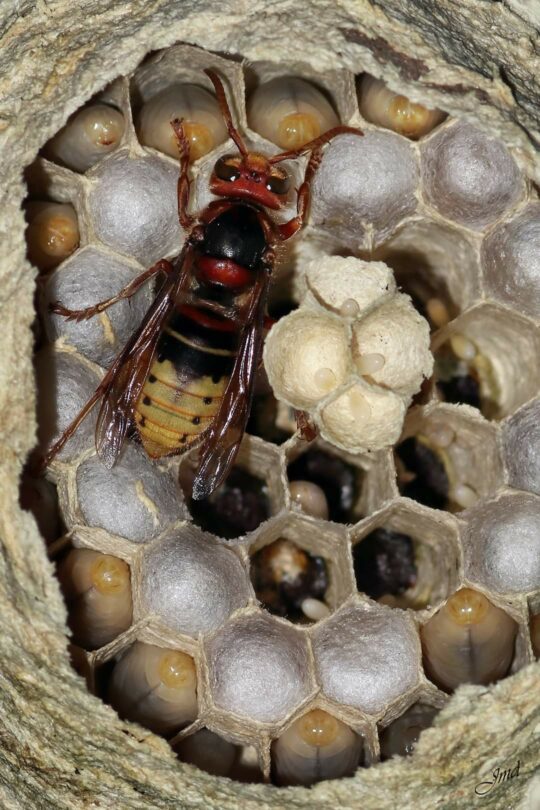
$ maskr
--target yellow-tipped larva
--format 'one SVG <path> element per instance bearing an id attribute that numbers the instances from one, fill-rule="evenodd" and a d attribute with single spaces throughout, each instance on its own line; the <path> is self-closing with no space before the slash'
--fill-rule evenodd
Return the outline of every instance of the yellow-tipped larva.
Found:
<path id="1" fill-rule="evenodd" d="M 540 613 L 531 616 L 530 625 L 531 638 L 532 648 L 536 658 L 540 658 Z"/>
<path id="2" fill-rule="evenodd" d="M 239 751 L 238 747 L 206 728 L 180 740 L 173 748 L 181 761 L 195 765 L 202 770 L 217 776 L 227 776 L 233 767 Z"/>
<path id="3" fill-rule="evenodd" d="M 73 634 L 73 639 L 76 644 L 87 649 L 95 649 L 107 644 L 130 626 L 132 619 L 132 604 L 129 566 L 119 558 L 87 549 L 72 549 L 58 566 L 58 575 L 67 604 L 69 613 L 68 622 Z"/>
<path id="4" fill-rule="evenodd" d="M 145 103 L 141 109 L 138 120 L 138 134 L 142 144 L 156 149 L 175 158 L 179 157 L 177 141 L 170 123 L 175 118 L 182 119 L 184 131 L 190 145 L 190 160 L 193 161 L 205 155 L 227 139 L 227 130 L 215 96 L 202 87 L 191 84 L 175 84 L 161 91 Z"/>
<path id="5" fill-rule="evenodd" d="M 297 480 L 289 483 L 289 490 L 292 503 L 298 505 L 304 513 L 323 520 L 328 520 L 329 512 L 328 502 L 325 493 L 318 485 L 309 481 Z"/>
<path id="6" fill-rule="evenodd" d="M 433 707 L 421 704 L 415 704 L 386 728 L 382 731 L 380 736 L 381 758 L 384 760 L 396 755 L 402 756 L 411 754 L 420 735 L 421 731 L 430 726 L 438 710 Z"/>
<path id="7" fill-rule="evenodd" d="M 420 104 L 412 102 L 408 98 L 389 89 L 382 81 L 365 74 L 362 80 L 360 91 L 360 110 L 365 119 L 382 127 L 387 128 L 412 139 L 416 139 L 426 134 L 445 118 L 445 113 L 437 109 L 429 109 Z"/>
<path id="8" fill-rule="evenodd" d="M 80 238 L 78 222 L 74 208 L 69 204 L 46 202 L 29 202 L 27 208 L 28 225 L 26 233 L 29 260 L 39 269 L 45 271 L 52 269 L 74 252 L 78 246 Z"/>
<path id="9" fill-rule="evenodd" d="M 446 603 L 427 623 L 421 631 L 425 671 L 430 680 L 446 691 L 452 691 L 461 683 L 488 684 L 506 676 L 513 657 L 517 624 L 506 612 L 492 604 L 483 594 L 468 588 L 463 588 L 451 596 Z"/>
<path id="10" fill-rule="evenodd" d="M 75 113 L 68 121 L 64 128 L 47 143 L 44 152 L 47 158 L 62 164 L 75 171 L 84 172 L 95 164 L 102 158 L 118 147 L 123 135 L 125 123 L 122 113 L 113 107 L 103 104 L 90 104 Z"/>
<path id="11" fill-rule="evenodd" d="M 194 659 L 185 653 L 140 642 L 136 642 L 121 658 L 115 666 L 111 676 L 108 694 L 109 701 L 122 717 L 138 722 L 157 733 L 166 734 L 177 731 L 197 718 L 197 679 Z"/>
<path id="12" fill-rule="evenodd" d="M 281 785 L 310 785 L 323 780 L 352 775 L 358 766 L 362 750 L 362 739 L 342 722 L 321 709 L 314 709 L 295 721 L 272 745 L 274 780 Z"/>
<path id="13" fill-rule="evenodd" d="M 259 86 L 249 98 L 247 109 L 248 123 L 253 130 L 283 149 L 295 149 L 314 139 L 331 128 L 339 125 L 340 121 L 334 110 L 321 91 L 308 82 L 300 78 L 283 76 L 275 78 Z"/>

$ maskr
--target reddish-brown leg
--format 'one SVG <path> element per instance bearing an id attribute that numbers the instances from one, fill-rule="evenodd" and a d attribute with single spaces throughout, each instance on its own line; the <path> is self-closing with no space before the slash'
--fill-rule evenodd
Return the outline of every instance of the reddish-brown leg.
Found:
<path id="1" fill-rule="evenodd" d="M 190 147 L 183 127 L 182 120 L 178 119 L 174 119 L 171 123 L 173 129 L 177 140 L 180 158 L 180 173 L 177 186 L 178 214 L 181 227 L 187 231 L 191 230 L 195 222 L 195 218 L 188 214 L 187 209 L 189 202 L 190 193 L 189 160 Z"/>
<path id="2" fill-rule="evenodd" d="M 64 316 L 69 320 L 81 321 L 89 319 L 102 312 L 114 304 L 120 301 L 131 297 L 139 290 L 142 285 L 159 272 L 170 273 L 173 269 L 173 265 L 167 260 L 162 259 L 146 271 L 139 275 L 116 295 L 87 308 L 79 310 L 72 310 L 65 307 L 58 302 L 51 303 L 49 306 L 50 311 Z"/>
<path id="3" fill-rule="evenodd" d="M 36 474 L 42 474 L 49 465 L 53 459 L 64 446 L 69 439 L 75 432 L 84 419 L 102 396 L 106 386 L 107 377 L 105 377 L 92 396 L 55 443 L 50 448 L 47 453 L 36 461 Z"/>
<path id="4" fill-rule="evenodd" d="M 313 441 L 317 437 L 318 433 L 317 428 L 310 418 L 306 411 L 295 410 L 295 416 L 298 430 L 300 430 L 301 438 L 309 442 Z"/>
<path id="5" fill-rule="evenodd" d="M 205 69 L 205 72 L 212 82 L 220 109 L 224 118 L 227 129 L 230 136 L 236 145 L 239 151 L 243 156 L 247 155 L 248 151 L 238 130 L 234 125 L 223 84 L 217 73 L 211 69 Z"/>
<path id="6" fill-rule="evenodd" d="M 280 225 L 278 229 L 278 233 L 282 242 L 290 238 L 302 228 L 309 206 L 311 187 L 311 183 L 317 169 L 321 162 L 322 154 L 320 149 L 315 149 L 311 154 L 310 158 L 307 165 L 303 181 L 298 192 L 297 199 L 297 215 L 287 222 Z"/>

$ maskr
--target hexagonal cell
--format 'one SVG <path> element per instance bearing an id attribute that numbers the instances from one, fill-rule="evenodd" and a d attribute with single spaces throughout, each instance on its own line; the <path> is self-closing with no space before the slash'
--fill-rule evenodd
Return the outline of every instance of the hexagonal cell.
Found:
<path id="1" fill-rule="evenodd" d="M 354 250 L 365 249 L 379 244 L 388 238 L 405 217 L 411 215 L 416 210 L 417 202 L 415 195 L 418 181 L 418 170 L 415 154 L 406 140 L 391 132 L 369 131 L 362 138 L 352 135 L 341 135 L 327 147 L 313 183 L 311 218 L 312 223 L 330 232 L 332 237 L 340 240 L 342 245 Z"/>
<path id="2" fill-rule="evenodd" d="M 360 763 L 363 751 L 362 739 L 348 726 L 324 710 L 316 708 L 311 710 L 293 722 L 272 744 L 272 779 L 279 785 L 300 785 L 309 786 L 318 782 L 352 775 Z"/>
<path id="3" fill-rule="evenodd" d="M 202 728 L 194 733 L 181 739 L 173 744 L 173 749 L 181 761 L 192 764 L 206 772 L 218 776 L 230 776 L 235 779 L 233 771 L 240 755 L 240 748 L 207 728 Z"/>
<path id="4" fill-rule="evenodd" d="M 421 702 L 417 702 L 380 732 L 380 743 L 381 757 L 383 761 L 395 756 L 403 756 L 412 754 L 421 732 L 432 725 L 434 719 L 439 710 L 434 707 Z"/>
<path id="5" fill-rule="evenodd" d="M 210 80 L 204 73 L 205 69 L 212 68 L 232 83 L 235 90 L 243 90 L 241 68 L 230 61 L 192 46 L 181 44 L 150 56 L 138 67 L 131 79 L 131 100 L 140 143 L 154 148 L 174 158 L 178 159 L 178 146 L 170 124 L 173 117 L 182 119 L 185 132 L 190 144 L 190 159 L 194 161 L 202 158 L 228 139 L 227 130 Z"/>
<path id="6" fill-rule="evenodd" d="M 364 521 L 354 528 L 352 533 L 354 570 L 358 590 L 382 604 L 405 609 L 419 610 L 438 603 L 449 595 L 457 586 L 460 561 L 460 552 L 457 529 L 454 521 L 446 516 L 413 506 L 405 501 L 398 501 L 372 518 Z"/>
<path id="7" fill-rule="evenodd" d="M 328 576 L 326 564 L 322 557 L 310 554 L 284 538 L 280 538 L 254 553 L 250 565 L 252 583 L 256 595 L 263 607 L 273 614 L 285 617 L 294 622 L 304 621 L 318 615 L 322 618 L 328 614 L 328 609 L 324 603 L 324 599 L 328 585 Z"/>
<path id="8" fill-rule="evenodd" d="M 45 348 L 38 353 L 35 360 L 38 396 L 37 406 L 39 451 L 43 453 L 53 445 L 93 394 L 100 381 L 97 371 L 73 353 Z M 94 409 L 82 423 L 57 456 L 58 461 L 70 461 L 80 453 L 93 445 L 96 422 L 96 409 Z"/>
<path id="9" fill-rule="evenodd" d="M 437 109 L 431 109 L 410 100 L 405 96 L 390 89 L 383 81 L 364 72 L 357 83 L 360 112 L 366 120 L 385 128 L 389 129 L 411 139 L 416 140 L 424 136 L 437 126 L 446 116 L 444 112 Z"/>
<path id="10" fill-rule="evenodd" d="M 71 549 L 59 560 L 57 573 L 68 609 L 68 624 L 72 632 L 75 644 L 89 650 L 97 649 L 113 640 L 130 626 L 132 621 L 131 570 L 124 560 L 88 549 Z"/>
<path id="11" fill-rule="evenodd" d="M 540 203 L 532 202 L 511 219 L 496 226 L 484 240 L 482 248 L 482 256 L 483 278 L 487 291 L 495 298 L 508 306 L 517 308 L 522 313 L 538 318 L 540 313 Z"/>
<path id="12" fill-rule="evenodd" d="M 406 223 L 393 237 L 371 254 L 371 258 L 385 262 L 394 272 L 397 284 L 402 290 L 410 295 L 417 309 L 430 323 L 433 329 L 443 326 L 477 298 L 480 272 L 477 247 L 473 238 L 451 225 L 432 221 L 424 217 Z"/>
<path id="13" fill-rule="evenodd" d="M 452 121 L 432 135 L 421 147 L 421 166 L 423 189 L 428 201 L 442 216 L 475 230 L 481 230 L 498 219 L 521 199 L 524 193 L 524 183 L 516 163 L 502 142 L 486 135 L 479 129 L 464 121 Z"/>
<path id="14" fill-rule="evenodd" d="M 518 625 L 505 611 L 497 607 L 480 592 L 464 587 L 452 595 L 445 604 L 421 629 L 424 668 L 428 678 L 443 690 L 450 692 L 463 683 L 488 684 L 503 678 L 508 672 L 513 658 Z"/>
<path id="15" fill-rule="evenodd" d="M 381 715 L 389 703 L 418 685 L 420 676 L 418 666 L 420 650 L 418 635 L 412 622 L 406 615 L 383 606 L 364 604 L 351 604 L 343 607 L 327 620 L 316 626 L 312 633 L 312 642 L 318 678 L 324 693 L 328 698 L 373 715 Z"/>
<path id="16" fill-rule="evenodd" d="M 299 445 L 290 449 L 288 456 L 287 476 L 290 487 L 293 482 L 308 482 L 317 486 L 326 497 L 328 505 L 328 520 L 340 523 L 353 523 L 361 516 L 363 504 L 363 489 L 365 470 L 357 464 L 352 464 L 344 458 L 345 454 L 329 453 L 322 445 L 309 447 L 302 452 L 303 447 Z"/>
<path id="17" fill-rule="evenodd" d="M 205 530 L 225 539 L 237 538 L 252 532 L 283 506 L 283 497 L 277 450 L 258 438 L 245 435 L 235 464 L 225 480 L 208 498 L 196 500 L 192 498 L 192 488 L 198 465 L 198 456 L 194 452 L 181 460 L 179 477 L 189 510 L 195 522 Z"/>
<path id="18" fill-rule="evenodd" d="M 341 123 L 337 113 L 338 103 L 343 109 L 351 99 L 343 97 L 343 90 L 347 94 L 343 81 L 343 72 L 334 71 L 323 79 L 325 86 L 321 84 L 321 74 L 316 74 L 306 65 L 278 65 L 268 62 L 251 62 L 247 72 L 247 95 L 246 104 L 248 125 L 252 131 L 284 150 L 296 149 Z M 329 81 L 332 77 L 338 80 L 339 84 Z"/>
<path id="19" fill-rule="evenodd" d="M 204 530 L 223 538 L 232 539 L 250 533 L 270 517 L 271 509 L 265 481 L 237 466 L 228 475 L 224 482 L 207 498 L 200 500 L 189 499 L 188 507 L 194 522 Z M 185 463 L 182 468 L 186 470 Z"/>
<path id="20" fill-rule="evenodd" d="M 120 459 L 111 470 L 96 455 L 87 459 L 76 469 L 77 505 L 73 507 L 76 522 L 92 527 L 98 527 L 137 543 L 147 543 L 169 526 L 187 516 L 180 489 L 172 472 L 162 470 L 139 448 L 132 443 L 126 445 Z"/>
<path id="21" fill-rule="evenodd" d="M 85 172 L 120 146 L 124 139 L 125 121 L 122 112 L 111 103 L 105 103 L 104 99 L 94 98 L 70 116 L 66 124 L 43 148 L 43 153 L 48 159 L 77 172 Z"/>
<path id="22" fill-rule="evenodd" d="M 430 507 L 455 512 L 472 507 L 479 497 L 492 493 L 502 482 L 502 472 L 497 446 L 497 439 L 495 429 L 480 416 L 476 410 L 468 406 L 430 404 L 423 408 L 413 408 L 408 414 L 401 443 L 395 449 L 398 487 L 402 495 Z"/>
<path id="23" fill-rule="evenodd" d="M 226 623 L 204 646 L 208 664 L 211 699 L 218 708 L 249 720 L 264 723 L 280 723 L 314 693 L 314 683 L 306 636 L 296 629 L 266 614 L 256 612 Z"/>
<path id="24" fill-rule="evenodd" d="M 337 526 L 324 525 L 304 516 L 288 514 L 271 521 L 250 547 L 250 573 L 255 593 L 264 608 L 295 623 L 304 623 L 317 621 L 325 617 L 351 594 L 353 587 L 346 533 Z"/>
<path id="25" fill-rule="evenodd" d="M 440 331 L 433 340 L 433 349 L 436 361 L 434 374 L 439 398 L 449 402 L 467 404 L 480 409 L 487 418 L 500 418 L 510 413 L 533 396 L 537 389 L 537 381 L 540 377 L 540 331 L 528 321 L 509 311 L 493 305 L 481 305 L 466 312 Z"/>
<path id="26" fill-rule="evenodd" d="M 136 590 L 136 616 L 154 615 L 166 628 L 190 636 L 208 632 L 217 628 L 237 609 L 244 606 L 253 595 L 247 574 L 238 556 L 213 537 L 190 525 L 185 525 L 143 552 Z"/>
<path id="27" fill-rule="evenodd" d="M 169 736 L 194 721 L 198 715 L 197 692 L 197 674 L 194 660 L 188 653 L 175 649 L 169 649 L 137 641 L 119 657 L 111 673 L 107 693 L 108 701 L 122 717 L 141 724 L 158 734 Z"/>
<path id="28" fill-rule="evenodd" d="M 508 471 L 509 483 L 513 488 L 529 491 L 540 496 L 540 399 L 537 398 L 523 407 L 503 424 L 502 438 L 505 464 Z"/>
<path id="29" fill-rule="evenodd" d="M 177 254 L 182 240 L 177 211 L 177 192 L 178 168 L 168 161 L 155 156 L 133 157 L 121 150 L 97 165 L 92 171 L 92 184 L 88 199 L 88 209 L 97 238 L 115 250 L 131 256 L 147 267 L 159 259 Z"/>
<path id="30" fill-rule="evenodd" d="M 49 306 L 58 302 L 70 309 L 83 309 L 113 296 L 134 279 L 140 271 L 140 267 L 133 263 L 112 255 L 104 250 L 89 246 L 79 251 L 49 276 L 43 290 L 42 301 L 42 313 L 47 336 L 51 342 L 62 338 L 89 359 L 103 366 L 109 365 L 138 326 L 153 299 L 151 288 L 147 284 L 128 301 L 124 300 L 90 319 L 81 321 L 69 320 L 62 315 L 50 312 Z"/>
<path id="31" fill-rule="evenodd" d="M 495 499 L 480 503 L 469 511 L 463 537 L 466 576 L 472 581 L 500 593 L 528 592 L 540 588 L 540 534 L 538 530 L 540 518 L 540 499 L 535 495 L 508 491 Z"/>

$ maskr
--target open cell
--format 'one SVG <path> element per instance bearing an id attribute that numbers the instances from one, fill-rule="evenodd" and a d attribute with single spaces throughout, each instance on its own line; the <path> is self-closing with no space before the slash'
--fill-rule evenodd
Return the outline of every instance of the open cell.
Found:
<path id="1" fill-rule="evenodd" d="M 439 398 L 448 402 L 467 404 L 477 408 L 489 419 L 499 419 L 511 413 L 535 394 L 540 373 L 540 331 L 528 321 L 517 314 L 491 304 L 482 304 L 471 309 L 440 330 L 433 340 L 435 363 L 434 377 Z"/>
<path id="2" fill-rule="evenodd" d="M 399 491 L 404 496 L 434 509 L 457 512 L 470 508 L 483 496 L 497 488 L 502 482 L 502 470 L 495 429 L 470 406 L 432 404 L 422 408 L 415 408 L 410 411 L 406 422 L 402 439 L 394 451 Z"/>
<path id="3" fill-rule="evenodd" d="M 448 596 L 457 585 L 460 562 L 460 553 L 457 527 L 452 519 L 414 508 L 405 501 L 398 501 L 375 517 L 361 522 L 352 531 L 352 550 L 356 584 L 358 591 L 383 604 L 406 609 L 421 610 L 437 603 Z"/>
<path id="4" fill-rule="evenodd" d="M 353 523 L 360 515 L 360 506 L 364 473 L 362 468 L 349 463 L 342 458 L 325 450 L 313 447 L 291 460 L 287 468 L 287 475 L 289 483 L 289 491 L 293 486 L 293 495 L 298 492 L 298 482 L 305 482 L 315 485 L 325 497 L 328 507 L 328 519 L 340 523 Z M 300 509 L 302 499 L 300 494 Z M 295 497 L 295 503 L 299 500 Z"/>

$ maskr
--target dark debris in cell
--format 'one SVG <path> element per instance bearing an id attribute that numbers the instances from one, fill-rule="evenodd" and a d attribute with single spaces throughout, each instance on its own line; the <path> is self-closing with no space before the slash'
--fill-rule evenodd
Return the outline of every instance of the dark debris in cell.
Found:
<path id="1" fill-rule="evenodd" d="M 398 486 L 401 494 L 427 506 L 437 509 L 445 509 L 448 503 L 449 489 L 449 482 L 448 475 L 442 460 L 427 444 L 417 437 L 409 437 L 398 446 L 395 451 L 398 461 Z"/>
<path id="2" fill-rule="evenodd" d="M 375 600 L 386 595 L 401 595 L 409 588 L 415 585 L 417 577 L 417 570 L 415 562 L 414 544 L 410 536 L 380 527 L 375 530 L 362 539 L 353 549 L 353 559 L 356 582 L 359 590 Z"/>
<path id="3" fill-rule="evenodd" d="M 198 501 L 190 499 L 188 507 L 194 521 L 204 530 L 223 538 L 232 539 L 248 533 L 256 529 L 259 525 L 270 517 L 270 504 L 264 481 L 239 468 L 234 468 L 225 481 L 210 497 Z"/>
<path id="4" fill-rule="evenodd" d="M 447 380 L 441 380 L 437 381 L 437 386 L 443 398 L 446 402 L 458 404 L 466 404 L 479 409 L 481 408 L 480 389 L 478 380 L 471 374 L 464 374 L 455 376 Z"/>

